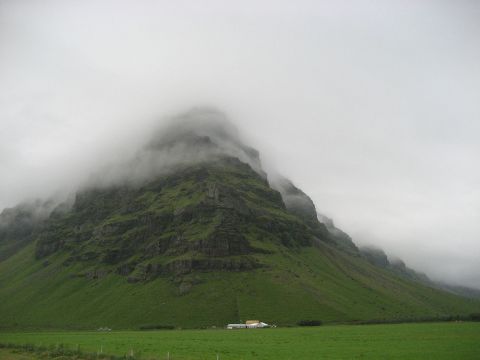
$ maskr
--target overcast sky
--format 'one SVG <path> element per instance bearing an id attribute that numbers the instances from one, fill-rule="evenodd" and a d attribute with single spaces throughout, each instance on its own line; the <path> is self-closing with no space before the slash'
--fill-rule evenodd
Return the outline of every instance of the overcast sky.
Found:
<path id="1" fill-rule="evenodd" d="M 199 104 L 215 105 L 230 114 L 247 140 L 261 151 L 265 166 L 282 172 L 313 198 L 319 211 L 329 216 L 359 244 L 375 244 L 436 279 L 480 287 L 480 1 L 405 0 L 393 1 L 157 1 L 47 1 L 0 0 L 0 208 L 12 206 L 24 199 L 74 190 L 92 171 L 106 163 L 119 160 L 137 148 L 163 116 Z"/>

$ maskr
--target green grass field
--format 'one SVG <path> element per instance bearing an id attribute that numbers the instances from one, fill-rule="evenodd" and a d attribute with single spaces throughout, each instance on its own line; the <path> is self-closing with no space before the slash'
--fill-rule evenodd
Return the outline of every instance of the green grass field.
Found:
<path id="1" fill-rule="evenodd" d="M 354 358 L 379 359 L 480 359 L 480 323 L 434 323 L 412 324 L 327 326 L 312 328 L 289 328 L 242 330 L 183 330 L 142 332 L 138 331 L 114 332 L 70 332 L 0 333 L 0 343 L 47 345 L 62 344 L 73 349 L 78 346 L 85 351 L 98 351 L 102 349 L 104 353 L 116 355 L 129 354 L 132 349 L 136 358 L 155 359 L 166 359 L 168 351 L 171 359 L 216 359 L 217 353 L 220 359 L 263 359 L 267 360 L 298 359 L 350 359 Z M 0 358 L 20 359 L 22 355 L 13 355 L 4 350 L 0 354 Z"/>

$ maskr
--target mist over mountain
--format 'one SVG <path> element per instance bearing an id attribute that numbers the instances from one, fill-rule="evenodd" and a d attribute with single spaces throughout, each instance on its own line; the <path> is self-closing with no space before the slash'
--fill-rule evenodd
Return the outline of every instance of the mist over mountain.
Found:
<path id="1" fill-rule="evenodd" d="M 264 212 L 248 206 L 240 189 L 216 184 L 211 177 L 225 167 L 241 178 L 245 176 L 237 171 L 243 168 L 246 176 L 249 171 L 265 186 L 270 187 L 267 174 L 263 171 L 258 151 L 246 145 L 242 142 L 236 129 L 222 112 L 209 108 L 195 108 L 172 118 L 167 124 L 160 128 L 132 158 L 106 168 L 92 177 L 77 193 L 71 212 L 82 212 L 97 203 L 96 197 L 107 191 L 107 208 L 101 211 L 100 218 L 85 220 L 85 214 L 79 214 L 78 219 L 68 226 L 84 229 L 91 220 L 101 227 L 104 216 L 110 216 L 109 211 L 117 211 L 115 207 L 120 206 L 119 216 L 130 218 L 141 217 L 140 223 L 152 221 L 162 223 L 158 229 L 151 230 L 168 234 L 167 244 L 154 243 L 162 248 L 159 254 L 173 246 L 180 246 L 174 253 L 181 254 L 192 250 L 216 254 L 215 244 L 210 244 L 208 250 L 201 250 L 210 240 L 201 238 L 191 247 L 186 244 L 183 230 L 178 231 L 176 222 L 181 222 L 185 215 L 194 224 L 203 216 L 209 217 L 210 207 L 216 204 L 228 209 L 225 220 L 221 220 L 214 228 L 227 222 L 231 239 L 224 238 L 226 255 L 248 254 L 252 249 L 241 233 L 240 225 L 254 222 L 253 218 Z M 312 244 L 315 240 L 328 239 L 329 233 L 324 225 L 318 222 L 317 213 L 311 199 L 288 180 L 278 177 L 272 181 L 273 189 L 263 190 L 257 196 L 266 196 L 269 202 L 275 200 L 275 205 L 288 210 L 305 221 L 308 226 L 292 237 L 281 238 L 285 243 Z M 183 195 L 189 198 L 186 206 L 174 207 L 181 200 L 170 197 L 165 198 L 165 206 L 173 206 L 173 219 L 165 208 L 160 217 L 145 211 L 141 203 L 136 205 L 133 197 L 142 192 L 174 186 L 179 182 L 184 183 L 186 179 L 191 179 L 190 189 Z M 143 233 L 125 240 L 121 246 L 116 238 L 131 226 L 137 226 L 139 221 L 129 221 L 108 231 L 113 236 L 110 242 L 100 241 L 101 246 L 118 248 L 113 253 L 104 255 L 107 263 L 116 263 L 129 257 L 137 250 L 140 242 L 148 241 Z M 64 248 L 66 234 L 51 224 L 45 231 L 50 235 L 41 237 L 37 244 L 36 256 L 40 258 Z M 105 230 L 90 230 L 86 232 L 74 230 L 72 242 L 91 237 L 90 241 L 97 242 L 95 234 Z M 74 258 L 94 259 L 101 255 L 88 252 Z M 239 243 L 235 245 L 227 243 L 237 237 Z M 146 251 L 151 252 L 151 244 L 144 244 Z M 123 272 L 126 265 L 122 264 L 117 270 Z M 98 203 L 93 210 L 98 214 Z M 165 224 L 173 221 L 172 228 Z M 289 226 L 297 228 L 293 221 Z M 209 221 L 218 222 L 215 217 Z M 212 241 L 217 242 L 215 234 Z M 235 250 L 230 247 L 241 246 Z M 274 189 L 278 189 L 280 193 L 275 193 Z"/>
<path id="2" fill-rule="evenodd" d="M 359 249 L 360 254 L 364 257 L 371 263 L 376 266 L 387 269 L 404 278 L 422 283 L 429 286 L 448 291 L 455 294 L 469 298 L 480 298 L 480 290 L 469 287 L 460 286 L 443 281 L 435 281 L 428 277 L 427 274 L 420 272 L 407 266 L 404 261 L 393 255 L 388 256 L 380 247 L 369 245 L 371 246 L 361 246 Z"/>
<path id="3" fill-rule="evenodd" d="M 259 152 L 244 143 L 238 130 L 222 111 L 209 107 L 197 107 L 172 117 L 152 132 L 143 145 L 136 151 L 117 163 L 106 166 L 87 178 L 77 191 L 66 199 L 37 200 L 4 210 L 0 215 L 0 244 L 3 260 L 37 239 L 36 258 L 42 258 L 63 249 L 71 249 L 72 255 L 66 263 L 98 259 L 108 265 L 117 264 L 116 272 L 129 276 L 132 281 L 152 274 L 142 273 L 147 265 L 141 265 L 142 261 L 124 262 L 139 250 L 139 241 L 144 252 L 143 259 L 152 257 L 146 254 L 160 254 L 164 252 L 181 255 L 193 250 L 210 254 L 219 252 L 225 255 L 246 255 L 256 251 L 241 234 L 241 224 L 250 222 L 263 211 L 251 209 L 233 188 L 216 185 L 210 181 L 204 182 L 209 171 L 216 172 L 224 166 L 233 168 L 247 166 L 244 171 L 253 171 L 261 182 L 270 187 L 268 198 L 276 199 L 278 205 L 301 219 L 307 227 L 293 237 L 278 233 L 284 244 L 313 244 L 324 241 L 353 256 L 362 256 L 375 266 L 391 271 L 407 279 L 442 288 L 432 281 L 427 276 L 409 268 L 400 259 L 389 259 L 381 248 L 365 246 L 358 248 L 350 236 L 335 226 L 333 220 L 322 214 L 321 209 L 317 209 L 312 199 L 289 180 L 276 172 L 268 174 L 263 169 Z M 242 220 L 222 220 L 214 228 L 228 222 L 228 234 L 239 242 L 235 245 L 224 242 L 225 250 L 218 250 L 216 240 L 210 244 L 203 239 L 190 245 L 186 244 L 184 230 L 177 231 L 184 216 L 191 222 L 209 206 L 209 199 L 241 214 Z M 134 199 L 137 194 L 155 189 L 185 181 L 185 177 L 208 194 L 206 200 L 192 188 L 181 196 L 198 198 L 186 206 L 175 207 L 174 203 L 179 201 L 172 197 L 164 198 L 165 206 L 172 206 L 173 217 L 167 212 L 159 217 L 143 210 L 142 203 Z M 218 266 L 246 268 L 260 266 L 248 258 L 246 262 L 232 264 L 228 262 L 204 263 L 197 259 L 188 266 L 198 266 L 203 270 Z M 130 238 L 122 235 L 128 228 L 153 221 L 167 223 L 173 221 L 172 227 L 162 225 L 157 229 L 144 230 Z M 169 238 L 164 244 L 155 240 L 150 245 L 144 235 L 150 231 L 167 233 Z M 102 225 L 113 210 L 119 218 L 131 219 L 120 225 Z M 97 253 L 83 243 L 81 251 L 75 242 L 89 240 L 96 248 L 103 247 L 105 252 Z M 107 274 L 106 270 L 95 268 L 93 274 Z M 139 268 L 142 275 L 138 278 L 130 274 Z M 97 215 L 91 219 L 85 218 L 91 212 Z M 171 268 L 184 266 L 174 262 Z M 102 238 L 105 233 L 110 240 L 98 240 Z M 214 240 L 219 236 L 214 229 Z M 157 179 L 167 179 L 160 181 L 156 186 Z"/>
<path id="4" fill-rule="evenodd" d="M 6 259 L 24 246 L 29 242 L 33 240 L 32 237 L 35 230 L 38 227 L 48 218 L 53 210 L 58 204 L 52 201 L 35 200 L 37 201 L 22 203 L 13 208 L 4 209 L 0 214 L 0 261 Z"/>
<path id="5" fill-rule="evenodd" d="M 55 210 L 54 216 L 60 216 L 71 208 L 98 191 L 113 189 L 139 189 L 161 176 L 169 176 L 193 166 L 209 163 L 220 163 L 228 158 L 235 159 L 246 164 L 270 185 L 275 190 L 279 192 L 284 205 L 288 211 L 303 219 L 309 225 L 315 227 L 321 224 L 320 237 L 329 238 L 341 249 L 351 254 L 360 254 L 376 266 L 391 270 L 404 277 L 430 285 L 438 286 L 425 275 L 409 268 L 398 258 L 390 258 L 377 246 L 362 246 L 358 249 L 350 236 L 335 226 L 333 220 L 322 214 L 310 197 L 297 187 L 288 179 L 274 171 L 269 174 L 263 170 L 259 152 L 245 144 L 237 128 L 231 123 L 226 114 L 212 107 L 197 107 L 169 118 L 154 129 L 137 151 L 130 154 L 121 161 L 105 166 L 90 176 L 78 187 L 76 199 L 73 193 L 63 198 L 30 201 L 9 209 L 5 209 L 0 215 L 0 246 L 2 246 L 2 259 L 10 256 L 27 243 L 42 229 L 44 223 Z M 51 250 L 40 250 L 38 254 L 49 253 Z M 51 246 L 57 250 L 59 244 Z"/>
<path id="6" fill-rule="evenodd" d="M 223 113 L 211 108 L 194 108 L 171 118 L 149 136 L 143 145 L 124 159 L 96 171 L 66 201 L 40 200 L 5 210 L 0 214 L 0 290 L 2 326 L 91 328 L 106 324 L 120 328 L 138 327 L 151 322 L 186 327 L 219 326 L 246 318 L 260 318 L 283 325 L 293 325 L 305 319 L 321 319 L 327 322 L 394 321 L 467 317 L 480 306 L 476 300 L 457 296 L 433 287 L 402 263 L 389 261 L 381 251 L 359 250 L 352 239 L 319 210 L 308 195 L 282 175 L 265 171 L 258 151 L 248 145 Z"/>
<path id="7" fill-rule="evenodd" d="M 106 184 L 124 172 L 113 165 L 131 160 L 164 121 L 162 116 L 181 112 L 196 104 L 213 104 L 228 113 L 249 144 L 261 152 L 263 166 L 271 176 L 273 167 L 309 195 L 321 213 L 335 220 L 335 225 L 353 237 L 358 244 L 375 244 L 438 280 L 479 287 L 480 224 L 478 220 L 480 199 L 478 162 L 480 123 L 479 21 L 480 4 L 473 1 L 325 1 L 229 2 L 212 0 L 206 5 L 188 0 L 177 2 L 143 0 L 132 2 L 86 0 L 73 4 L 57 0 L 43 2 L 6 0 L 0 3 L 0 210 L 32 198 L 62 199 L 88 182 L 91 173 L 102 173 Z M 139 179 L 149 170 L 138 167 Z M 112 168 L 110 179 L 107 175 L 106 167 Z"/>
<path id="8" fill-rule="evenodd" d="M 153 130 L 146 142 L 139 150 L 124 161 L 113 165 L 107 165 L 96 174 L 91 176 L 86 185 L 95 185 L 106 186 L 123 182 L 128 183 L 142 183 L 162 174 L 171 172 L 180 167 L 217 159 L 223 156 L 237 157 L 240 161 L 247 163 L 258 172 L 262 172 L 258 151 L 243 145 L 239 137 L 238 130 L 230 123 L 225 114 L 215 109 L 207 107 L 198 107 L 172 117 Z"/>

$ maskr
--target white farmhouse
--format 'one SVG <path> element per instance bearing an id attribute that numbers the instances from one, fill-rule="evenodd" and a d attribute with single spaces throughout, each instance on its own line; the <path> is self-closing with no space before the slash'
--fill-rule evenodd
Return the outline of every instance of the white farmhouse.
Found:
<path id="1" fill-rule="evenodd" d="M 242 329 L 247 328 L 247 325 L 245 324 L 228 324 L 227 327 L 227 329 Z"/>
<path id="2" fill-rule="evenodd" d="M 227 325 L 227 329 L 244 329 L 249 328 L 247 329 L 258 328 L 264 328 L 269 327 L 271 326 L 266 323 L 262 322 L 258 320 L 247 320 L 245 324 L 229 324 Z"/>

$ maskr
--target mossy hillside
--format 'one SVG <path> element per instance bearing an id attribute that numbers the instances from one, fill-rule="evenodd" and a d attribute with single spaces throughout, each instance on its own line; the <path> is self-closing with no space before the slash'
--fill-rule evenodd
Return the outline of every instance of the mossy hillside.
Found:
<path id="1" fill-rule="evenodd" d="M 85 267 L 95 267 L 94 276 L 115 271 L 133 281 L 154 277 L 161 273 L 173 273 L 189 272 L 192 268 L 207 269 L 243 269 L 261 267 L 262 263 L 251 254 L 268 252 L 269 243 L 281 243 L 289 247 L 305 246 L 327 238 L 327 230 L 319 223 L 311 227 L 286 209 L 280 193 L 270 188 L 267 180 L 243 163 L 233 158 L 224 158 L 215 162 L 199 164 L 183 168 L 140 186 L 121 186 L 105 189 L 91 189 L 78 194 L 72 209 L 65 213 L 54 213 L 37 240 L 35 257 L 48 261 L 49 256 L 59 251 L 70 255 L 65 262 L 65 266 L 82 261 Z M 243 259 L 233 258 L 243 255 Z"/>
<path id="2" fill-rule="evenodd" d="M 130 283 L 122 276 L 112 272 L 100 278 L 77 277 L 83 266 L 82 262 L 64 267 L 65 254 L 58 253 L 49 258 L 51 262 L 47 267 L 35 259 L 32 245 L 0 264 L 0 289 L 2 326 L 9 328 L 81 328 L 92 329 L 107 326 L 117 329 L 137 328 L 144 324 L 173 325 L 179 327 L 208 327 L 255 318 L 280 325 L 293 325 L 304 319 L 322 319 L 324 323 L 379 320 L 402 320 L 468 314 L 480 310 L 479 302 L 461 298 L 393 276 L 389 273 L 373 266 L 360 258 L 353 258 L 328 245 L 317 247 L 304 247 L 293 251 L 281 244 L 273 244 L 270 248 L 271 254 L 252 254 L 264 267 L 245 271 L 195 271 L 180 275 L 160 275 L 151 280 Z"/>
<path id="3" fill-rule="evenodd" d="M 238 160 L 227 158 L 219 161 L 189 166 L 140 185 L 90 189 L 79 193 L 70 211 L 55 211 L 28 245 L 14 255 L 0 262 L 0 316 L 3 327 L 72 328 L 92 329 L 105 326 L 116 328 L 136 328 L 146 324 L 192 327 L 222 326 L 228 323 L 254 318 L 281 325 L 293 325 L 302 320 L 318 319 L 327 322 L 412 319 L 479 312 L 479 301 L 463 299 L 399 277 L 388 271 L 375 266 L 353 251 L 346 252 L 333 241 L 322 224 L 303 221 L 302 217 L 287 210 L 279 192 L 272 189 L 266 179 Z"/>

